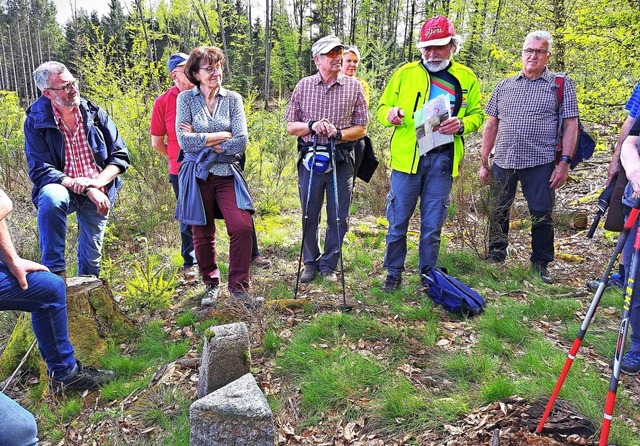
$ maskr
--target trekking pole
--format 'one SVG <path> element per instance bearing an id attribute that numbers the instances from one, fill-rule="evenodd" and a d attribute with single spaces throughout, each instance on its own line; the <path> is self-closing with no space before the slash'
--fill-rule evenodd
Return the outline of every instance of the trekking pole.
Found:
<path id="1" fill-rule="evenodd" d="M 589 326 L 610 278 L 611 271 L 624 247 L 630 233 L 637 219 L 640 212 L 640 200 L 637 200 L 625 224 L 623 231 L 621 232 L 613 254 L 605 271 L 600 281 L 600 283 L 581 326 L 568 355 L 563 368 L 556 384 L 535 433 L 540 434 L 552 409 L 580 347 Z"/>
<path id="2" fill-rule="evenodd" d="M 619 332 L 614 359 L 611 378 L 604 409 L 602 429 L 601 428 L 599 446 L 607 446 L 610 427 L 612 420 L 621 368 L 621 364 L 628 332 L 635 282 L 638 277 L 638 273 L 640 269 L 640 227 L 636 233 L 634 244 L 634 248 L 630 270 L 627 279 L 625 290 L 623 308 Z"/>
<path id="3" fill-rule="evenodd" d="M 346 313 L 352 309 L 346 304 L 346 296 L 343 259 L 342 252 L 342 238 L 340 234 L 340 224 L 339 205 L 337 181 L 337 175 L 335 151 L 335 140 L 332 136 L 329 140 L 332 169 L 333 174 L 332 175 L 334 194 L 334 198 L 336 217 L 336 226 L 338 241 L 338 250 L 341 272 L 341 276 L 343 300 L 343 304 L 342 311 Z"/>
<path id="4" fill-rule="evenodd" d="M 309 181 L 307 193 L 306 202 L 303 211 L 302 238 L 300 251 L 299 258 L 299 262 L 297 272 L 295 289 L 294 294 L 294 299 L 297 299 L 297 295 L 299 286 L 301 267 L 302 262 L 306 228 L 308 219 L 308 208 L 310 200 L 312 183 L 314 170 L 313 167 L 315 164 L 316 151 L 317 145 L 317 134 L 313 134 L 313 151 L 311 163 L 311 167 L 309 170 Z"/>
<path id="5" fill-rule="evenodd" d="M 592 238 L 602 216 L 606 211 L 609 205 L 612 195 L 614 189 L 616 184 L 617 178 L 617 174 L 605 189 L 600 195 L 598 199 L 597 211 L 592 224 L 586 236 L 588 238 Z"/>

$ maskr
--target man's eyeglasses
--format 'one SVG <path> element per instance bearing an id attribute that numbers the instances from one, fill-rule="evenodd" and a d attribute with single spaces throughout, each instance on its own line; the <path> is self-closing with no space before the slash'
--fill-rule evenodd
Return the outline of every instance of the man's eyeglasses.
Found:
<path id="1" fill-rule="evenodd" d="M 201 67 L 198 69 L 207 72 L 205 73 L 212 74 L 221 70 L 221 65 L 219 64 L 217 65 L 213 65 L 205 67 Z"/>
<path id="2" fill-rule="evenodd" d="M 57 88 L 51 87 L 45 88 L 48 90 L 62 91 L 63 90 L 68 93 L 78 88 L 78 82 L 77 80 L 73 80 L 66 83 L 61 86 L 63 87 Z"/>
<path id="3" fill-rule="evenodd" d="M 338 56 L 342 56 L 343 54 L 343 49 L 340 47 L 335 47 L 330 51 L 324 54 L 325 56 L 329 57 L 334 58 Z"/>
<path id="4" fill-rule="evenodd" d="M 527 55 L 528 56 L 532 56 L 530 55 L 536 54 L 540 56 L 547 55 L 549 54 L 549 51 L 544 49 L 534 49 L 528 48 L 523 50 L 523 53 Z"/>

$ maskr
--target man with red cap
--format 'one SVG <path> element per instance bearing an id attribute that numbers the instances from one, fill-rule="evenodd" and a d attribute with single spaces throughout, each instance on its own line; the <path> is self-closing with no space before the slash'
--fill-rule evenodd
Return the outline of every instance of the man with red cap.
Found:
<path id="1" fill-rule="evenodd" d="M 389 223 L 383 267 L 387 270 L 387 278 L 382 289 L 387 292 L 396 291 L 400 286 L 407 250 L 407 233 L 409 221 L 420 198 L 420 219 L 419 268 L 422 275 L 435 265 L 439 254 L 441 229 L 446 218 L 453 178 L 457 176 L 459 166 L 464 154 L 464 142 L 462 136 L 478 130 L 484 120 L 484 114 L 480 105 L 480 91 L 478 81 L 471 69 L 452 60 L 453 55 L 459 51 L 463 39 L 455 33 L 453 23 L 444 16 L 437 16 L 426 21 L 421 30 L 418 46 L 421 52 L 421 60 L 405 64 L 394 73 L 379 101 L 376 114 L 383 125 L 395 128 L 391 141 L 391 189 L 387 197 L 386 214 Z M 453 142 L 443 144 L 421 154 L 417 143 L 414 113 L 430 100 L 444 94 L 450 106 L 451 117 L 441 122 L 438 132 L 443 135 L 453 135 Z"/>

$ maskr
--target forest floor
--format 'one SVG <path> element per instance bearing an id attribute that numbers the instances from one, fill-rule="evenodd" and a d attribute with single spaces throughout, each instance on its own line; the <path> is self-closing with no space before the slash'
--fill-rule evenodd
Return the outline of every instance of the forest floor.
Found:
<path id="1" fill-rule="evenodd" d="M 278 352 L 269 355 L 264 349 L 265 331 L 274 329 L 284 349 L 300 328 L 322 315 L 339 313 L 342 308 L 342 288 L 321 281 L 300 287 L 300 297 L 310 302 L 312 310 L 304 306 L 284 307 L 268 306 L 250 313 L 233 305 L 224 297 L 216 308 L 199 308 L 199 294 L 184 282 L 177 289 L 172 308 L 158 315 L 169 338 L 174 342 L 187 340 L 192 348 L 184 357 L 156 369 L 148 386 L 133 392 L 125 398 L 108 401 L 98 391 L 81 395 L 82 408 L 74 419 L 62 421 L 63 438 L 55 438 L 46 427 L 47 414 L 38 413 L 42 445 L 137 445 L 172 444 L 165 436 L 172 425 L 165 420 L 184 418 L 189 404 L 196 399 L 197 371 L 202 342 L 198 330 L 191 326 L 178 326 L 176 319 L 186 311 L 193 312 L 200 322 L 213 318 L 219 321 L 244 320 L 249 328 L 253 351 L 251 370 L 270 402 L 279 401 L 274 410 L 277 445 L 356 445 L 360 446 L 405 445 L 521 445 L 596 444 L 601 419 L 581 415 L 572 403 L 560 400 L 550 419 L 553 429 L 541 436 L 533 434 L 547 400 L 544 396 L 534 400 L 514 395 L 489 403 L 470 407 L 453 420 L 416 430 L 403 431 L 401 418 L 396 429 L 381 429 L 362 411 L 358 417 L 345 412 L 366 405 L 366 396 L 311 418 L 306 415 L 299 386 L 287 373 L 282 373 Z M 573 227 L 573 214 L 588 214 L 590 224 L 596 209 L 598 190 L 603 187 L 608 163 L 608 154 L 596 154 L 593 160 L 583 163 L 558 195 L 558 211 L 572 217 L 561 219 L 556 226 L 556 261 L 549 267 L 560 289 L 553 296 L 579 301 L 579 310 L 575 312 L 575 324 L 582 320 L 593 295 L 585 286 L 585 282 L 601 276 L 613 251 L 614 242 L 599 229 L 592 240 L 585 237 L 586 230 Z M 478 344 L 479 326 L 472 320 L 453 316 L 434 306 L 439 322 L 436 345 L 426 347 L 409 339 L 406 346 L 407 356 L 401 363 L 388 363 L 417 388 L 436 391 L 440 388 L 455 387 L 435 369 L 432 374 L 426 365 L 439 355 L 454 351 L 472 355 Z M 348 280 L 347 299 L 353 317 L 364 316 L 406 331 L 420 326 L 421 321 L 406 321 L 380 298 L 372 300 L 359 298 L 375 293 L 384 279 L 380 258 L 375 258 L 369 280 Z M 281 287 L 283 297 L 291 297 L 298 263 L 290 253 L 300 248 L 296 245 L 287 249 L 270 246 L 262 253 L 274 263 L 269 269 L 253 271 L 255 292 L 271 296 L 266 300 L 276 300 L 271 290 Z M 612 361 L 592 344 L 584 346 L 578 354 L 583 364 L 573 367 L 567 379 L 580 381 L 585 362 L 598 370 L 602 387 L 599 395 L 605 395 Z M 529 292 L 544 293 L 549 289 L 537 282 L 523 281 L 521 288 L 508 292 L 495 292 L 482 283 L 467 283 L 481 292 L 489 305 L 506 296 L 517 302 L 527 302 Z M 524 229 L 511 231 L 509 256 L 505 265 L 496 267 L 497 274 L 516 265 L 528 265 L 529 233 Z M 531 328 L 566 354 L 572 344 L 559 324 L 542 319 L 530 321 Z M 394 348 L 393 339 L 357 339 L 348 345 L 351 351 L 385 361 L 384 355 Z M 356 215 L 351 220 L 352 231 L 382 240 L 386 230 L 375 218 Z M 615 338 L 619 322 L 620 306 L 604 306 L 598 310 L 598 332 L 610 330 L 608 339 Z M 619 392 L 635 406 L 640 395 L 640 381 L 635 377 L 622 377 Z M 453 222 L 445 227 L 446 250 L 468 249 Z M 20 379 L 7 394 L 27 403 L 29 388 L 37 377 Z M 633 413 L 616 413 L 613 423 L 623 423 L 634 431 L 640 419 Z M 425 299 L 411 287 L 405 300 L 413 301 Z M 417 234 L 420 224 L 414 219 L 410 232 Z M 184 437 L 173 444 L 185 444 Z M 49 396 L 44 396 L 50 404 L 55 404 Z M 149 407 L 158 412 L 151 417 Z M 560 369 L 549 372 L 555 377 Z M 377 246 L 374 255 L 381 255 Z"/>

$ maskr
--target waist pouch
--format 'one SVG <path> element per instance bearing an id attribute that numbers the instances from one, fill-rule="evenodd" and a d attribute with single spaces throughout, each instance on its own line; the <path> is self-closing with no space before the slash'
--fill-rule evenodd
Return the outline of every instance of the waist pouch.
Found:
<path id="1" fill-rule="evenodd" d="M 336 166 L 349 160 L 353 166 L 355 161 L 354 156 L 354 150 L 355 142 L 348 142 L 335 145 L 335 158 Z M 298 138 L 299 161 L 303 161 L 308 153 L 313 150 L 313 143 L 309 142 L 302 142 L 301 138 Z M 327 152 L 329 151 L 329 146 L 322 146 L 318 145 L 317 148 L 324 147 Z"/>
<path id="2" fill-rule="evenodd" d="M 305 168 L 310 171 L 321 174 L 329 172 L 332 170 L 331 155 L 328 147 L 319 145 L 308 148 L 302 159 L 302 162 Z"/>

